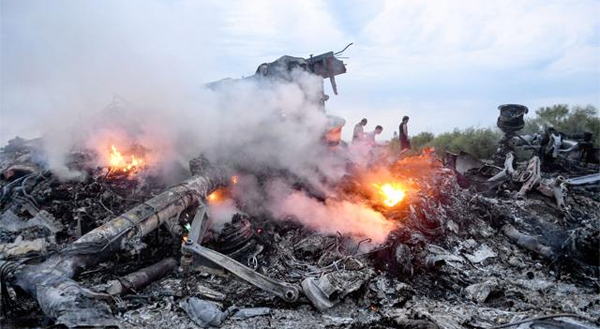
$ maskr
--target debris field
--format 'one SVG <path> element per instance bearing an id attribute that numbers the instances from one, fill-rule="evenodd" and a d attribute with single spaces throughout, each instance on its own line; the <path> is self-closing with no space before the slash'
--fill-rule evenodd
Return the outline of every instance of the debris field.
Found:
<path id="1" fill-rule="evenodd" d="M 349 155 L 353 147 L 338 140 L 344 120 L 332 119 L 333 127 L 322 139 L 328 155 L 342 160 L 344 175 L 338 180 L 305 181 L 287 171 L 208 160 L 202 153 L 190 161 L 185 178 L 174 184 L 166 182 L 158 168 L 144 157 L 144 148 L 107 146 L 106 165 L 99 167 L 97 159 L 103 155 L 81 148 L 69 154 L 68 168 L 81 174 L 69 180 L 44 165 L 42 140 L 14 138 L 0 152 L 0 264 L 2 328 L 69 327 L 174 328 L 222 327 L 227 328 L 596 328 L 600 325 L 600 175 L 594 157 L 598 150 L 587 135 L 580 138 L 551 130 L 535 136 L 518 136 L 527 107 L 515 104 L 501 105 L 498 126 L 505 133 L 493 161 L 484 161 L 464 153 L 439 155 L 432 149 L 395 153 L 386 145 L 372 147 L 359 163 Z M 333 52 L 305 59 L 285 56 L 273 63 L 260 65 L 256 74 L 266 78 L 300 68 L 330 80 L 337 95 L 336 75 L 347 72 Z M 315 208 L 298 210 L 345 214 L 319 226 L 298 220 L 298 213 L 285 212 L 300 198 L 311 198 Z M 288 196 L 278 212 L 261 206 L 260 196 L 272 193 L 274 184 L 285 180 L 293 188 L 279 193 Z M 234 205 L 235 211 L 222 215 L 225 205 Z M 249 195 L 259 194 L 258 202 L 251 202 Z"/>

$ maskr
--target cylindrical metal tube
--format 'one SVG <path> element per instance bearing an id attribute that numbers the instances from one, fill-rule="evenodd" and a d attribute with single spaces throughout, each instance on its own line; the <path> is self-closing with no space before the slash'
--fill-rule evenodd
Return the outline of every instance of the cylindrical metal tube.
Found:
<path id="1" fill-rule="evenodd" d="M 544 257 L 548 259 L 552 259 L 554 255 L 552 248 L 543 244 L 539 242 L 538 238 L 530 235 L 525 234 L 517 230 L 516 228 L 509 224 L 503 225 L 502 231 L 512 242 L 520 246 Z"/>
<path id="2" fill-rule="evenodd" d="M 167 258 L 159 262 L 150 266 L 129 274 L 116 280 L 109 282 L 109 286 L 107 292 L 112 295 L 122 295 L 132 291 L 138 291 L 155 281 L 170 273 L 177 265 L 177 261 L 173 258 Z"/>

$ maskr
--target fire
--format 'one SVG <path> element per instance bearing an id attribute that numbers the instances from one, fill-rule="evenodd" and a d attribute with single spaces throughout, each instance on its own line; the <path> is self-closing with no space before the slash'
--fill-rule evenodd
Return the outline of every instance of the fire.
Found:
<path id="1" fill-rule="evenodd" d="M 435 151 L 433 147 L 429 147 L 424 149 L 420 155 L 403 158 L 400 159 L 393 164 L 390 169 L 395 175 L 399 175 L 410 178 L 421 179 L 428 176 L 436 175 L 442 167 L 442 163 L 435 156 Z"/>
<path id="2" fill-rule="evenodd" d="M 429 181 L 442 170 L 442 165 L 435 155 L 433 148 L 426 148 L 420 155 L 401 158 L 390 164 L 382 160 L 378 166 L 372 167 L 360 174 L 361 185 L 366 187 L 372 200 L 377 204 L 387 208 L 392 208 L 396 207 L 417 193 L 426 193 L 430 185 L 422 183 Z"/>
<path id="3" fill-rule="evenodd" d="M 386 183 L 382 185 L 372 184 L 377 188 L 379 193 L 383 198 L 383 203 L 389 207 L 393 207 L 403 200 L 407 192 L 398 184 L 392 183 Z"/>
<path id="4" fill-rule="evenodd" d="M 142 159 L 138 158 L 133 154 L 129 156 L 130 160 L 129 162 L 123 154 L 113 145 L 111 145 L 111 151 L 109 155 L 109 160 L 110 172 L 119 172 L 126 173 L 137 170 L 142 165 L 144 161 Z"/>
<path id="5" fill-rule="evenodd" d="M 207 199 L 208 203 L 212 204 L 216 204 L 221 202 L 226 199 L 227 199 L 228 192 L 225 188 L 221 188 L 214 191 L 207 196 Z"/>
<path id="6" fill-rule="evenodd" d="M 209 204 L 216 204 L 231 198 L 231 190 L 228 188 L 220 188 L 210 193 L 206 198 Z M 234 185 L 238 184 L 239 179 L 238 176 L 232 176 L 230 179 L 232 184 Z"/>
<path id="7" fill-rule="evenodd" d="M 220 199 L 220 195 L 217 190 L 207 196 L 208 201 L 212 203 L 214 202 L 218 202 Z"/>

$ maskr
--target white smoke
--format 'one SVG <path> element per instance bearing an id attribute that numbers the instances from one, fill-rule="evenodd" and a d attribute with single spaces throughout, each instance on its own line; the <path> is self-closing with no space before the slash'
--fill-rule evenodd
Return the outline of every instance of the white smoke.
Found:
<path id="1" fill-rule="evenodd" d="M 305 192 L 292 190 L 285 184 L 280 181 L 275 181 L 268 187 L 270 211 L 278 217 L 290 217 L 308 227 L 327 234 L 333 234 L 340 233 L 352 236 L 358 239 L 365 238 L 370 238 L 373 243 L 383 243 L 390 231 L 396 227 L 394 222 L 387 219 L 380 213 L 375 211 L 367 205 L 343 200 L 326 199 L 323 203 L 309 196 Z"/>
<path id="2" fill-rule="evenodd" d="M 230 222 L 232 218 L 235 214 L 240 212 L 234 200 L 228 198 L 217 203 L 211 204 L 208 208 L 208 214 L 210 218 L 211 230 L 216 232 L 220 232 L 223 228 L 226 223 Z"/>
<path id="3" fill-rule="evenodd" d="M 61 116 L 60 124 L 48 124 L 44 139 L 50 168 L 64 173 L 66 156 L 74 150 L 83 148 L 95 150 L 101 162 L 108 159 L 109 146 L 115 144 L 121 149 L 129 147 L 128 143 L 135 143 L 149 150 L 149 162 L 164 165 L 175 161 L 185 165 L 192 158 L 202 153 L 211 160 L 241 166 L 250 170 L 262 170 L 269 168 L 288 171 L 311 181 L 316 171 L 339 177 L 339 172 L 332 169 L 333 158 L 329 157 L 321 139 L 327 128 L 327 117 L 314 100 L 321 96 L 322 78 L 303 71 L 294 71 L 292 81 L 261 79 L 247 79 L 224 83 L 213 90 L 199 87 L 194 95 L 186 94 L 185 90 L 169 95 L 171 102 L 163 98 L 163 103 L 139 104 L 122 102 L 81 119 Z"/>
<path id="4" fill-rule="evenodd" d="M 210 51 L 214 43 L 199 34 L 194 43 L 184 42 L 177 36 L 186 35 L 186 41 L 195 30 L 211 31 L 216 24 L 209 17 L 200 24 L 195 17 L 175 13 L 168 3 L 145 2 L 144 20 L 136 20 L 140 3 L 116 2 L 89 5 L 74 1 L 68 6 L 44 5 L 39 3 L 14 1 L 6 4 L 15 7 L 8 25 L 11 29 L 8 40 L 25 40 L 44 52 L 28 51 L 19 62 L 4 66 L 3 76 L 10 78 L 2 93 L 10 96 L 3 106 L 23 114 L 23 121 L 34 127 L 42 134 L 48 167 L 65 179 L 77 178 L 82 173 L 67 169 L 68 155 L 74 151 L 91 149 L 98 154 L 98 165 L 106 165 L 108 151 L 112 144 L 123 150 L 136 143 L 145 149 L 147 162 L 165 169 L 165 176 L 175 168 L 187 167 L 188 161 L 202 153 L 211 161 L 243 168 L 248 175 L 240 178 L 240 186 L 245 186 L 242 199 L 248 202 L 248 207 L 278 215 L 289 215 L 275 208 L 275 203 L 287 201 L 273 199 L 258 180 L 264 174 L 279 173 L 290 178 L 286 183 L 289 188 L 299 183 L 327 193 L 327 185 L 338 180 L 345 174 L 344 157 L 331 152 L 321 141 L 329 120 L 320 107 L 323 83 L 322 78 L 303 71 L 294 71 L 287 80 L 247 79 L 224 82 L 213 88 L 207 88 L 202 85 L 222 75 L 214 70 L 215 60 L 233 60 L 219 57 Z M 293 215 L 312 228 L 329 233 L 333 232 L 332 222 L 324 219 L 330 215 L 323 210 L 317 217 L 296 210 Z M 354 220 L 357 214 L 366 214 L 347 205 L 323 204 L 309 198 L 297 198 L 297 206 L 335 208 L 336 215 L 345 212 L 350 215 L 337 217 Z M 212 12 L 214 8 L 194 8 L 201 12 Z M 201 7 L 209 5 L 188 3 L 184 6 Z M 142 23 L 148 21 L 155 23 L 152 27 Z M 37 18 L 32 29 L 31 17 Z M 173 177 L 173 183 L 184 177 Z M 346 233 L 358 234 L 355 229 Z M 263 58 L 267 62 L 277 58 Z"/>
<path id="5" fill-rule="evenodd" d="M 327 192 L 326 185 L 335 182 L 345 174 L 345 152 L 332 152 L 321 140 L 327 127 L 327 118 L 317 101 L 322 95 L 322 78 L 303 71 L 293 71 L 291 81 L 253 78 L 226 82 L 213 89 L 200 89 L 188 103 L 180 101 L 153 107 L 139 107 L 129 104 L 106 109 L 69 128 L 55 131 L 44 139 L 49 150 L 63 149 L 52 156 L 60 157 L 77 148 L 91 148 L 100 153 L 116 141 L 131 141 L 149 150 L 154 163 L 167 166 L 175 162 L 185 163 L 201 153 L 214 162 L 230 165 L 244 172 L 234 190 L 234 195 L 244 208 L 256 213 L 266 213 L 278 218 L 290 217 L 310 228 L 327 234 L 344 233 L 360 239 L 370 238 L 377 243 L 382 243 L 395 225 L 367 206 L 346 201 L 335 201 Z M 211 215 L 220 226 L 238 210 L 232 202 L 213 207 Z M 313 188 L 324 198 L 323 202 L 295 189 L 297 185 Z M 265 178 L 267 182 L 259 183 L 256 178 Z M 60 161 L 51 158 L 50 165 Z M 287 178 L 276 179 L 278 175 Z"/>

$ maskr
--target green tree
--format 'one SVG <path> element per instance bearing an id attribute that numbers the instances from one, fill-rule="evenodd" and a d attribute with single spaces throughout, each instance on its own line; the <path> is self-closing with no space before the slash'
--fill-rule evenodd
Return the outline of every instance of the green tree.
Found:
<path id="1" fill-rule="evenodd" d="M 600 144 L 600 120 L 597 109 L 593 106 L 589 105 L 585 107 L 576 106 L 572 108 L 569 114 L 557 127 L 558 131 L 563 131 L 569 133 L 573 133 L 586 131 L 592 133 L 597 144 Z"/>
<path id="2" fill-rule="evenodd" d="M 421 132 L 411 138 L 411 145 L 415 150 L 419 151 L 430 144 L 429 143 L 436 137 L 433 133 L 429 132 Z"/>
<path id="3" fill-rule="evenodd" d="M 426 146 L 434 146 L 438 154 L 444 157 L 446 152 L 456 152 L 464 151 L 482 159 L 490 159 L 496 150 L 498 142 L 503 134 L 500 130 L 495 128 L 469 128 L 462 130 L 456 129 L 451 132 L 442 133 L 436 136 L 428 132 L 422 132 L 412 138 L 411 142 L 414 149 L 419 151 Z M 537 110 L 534 118 L 526 119 L 525 127 L 519 134 L 540 133 L 547 127 L 551 126 L 562 132 L 569 133 L 575 133 L 587 131 L 592 133 L 596 144 L 600 144 L 600 120 L 597 109 L 590 105 L 584 107 L 578 106 L 570 107 L 564 104 L 559 104 L 547 107 L 543 107 Z"/>
<path id="4" fill-rule="evenodd" d="M 596 143 L 600 145 L 600 118 L 598 118 L 598 111 L 594 106 L 590 105 L 583 107 L 579 106 L 575 106 L 571 108 L 564 104 L 559 104 L 548 107 L 542 107 L 536 111 L 537 117 L 525 120 L 527 121 L 522 133 L 539 133 L 548 127 L 553 127 L 559 131 L 567 133 L 590 132 L 593 134 Z"/>
<path id="5" fill-rule="evenodd" d="M 477 157 L 487 159 L 491 158 L 495 151 L 497 146 L 497 144 L 502 135 L 498 129 L 492 128 L 468 128 L 464 130 L 455 129 L 453 132 L 443 133 L 434 138 L 429 144 L 435 147 L 437 153 L 443 156 L 447 152 L 457 153 L 463 151 L 471 154 Z"/>
<path id="6" fill-rule="evenodd" d="M 568 105 L 564 104 L 557 104 L 550 107 L 545 107 L 539 108 L 536 112 L 537 116 L 542 120 L 552 124 L 556 125 L 563 121 L 569 114 L 569 109 Z"/>

